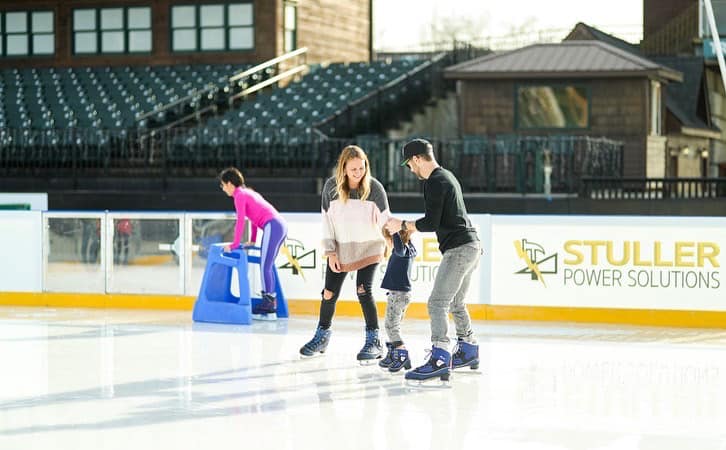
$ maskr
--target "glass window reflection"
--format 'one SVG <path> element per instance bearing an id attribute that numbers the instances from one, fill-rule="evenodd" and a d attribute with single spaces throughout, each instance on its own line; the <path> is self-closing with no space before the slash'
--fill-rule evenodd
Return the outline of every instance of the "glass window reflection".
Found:
<path id="1" fill-rule="evenodd" d="M 588 128 L 589 109 L 587 88 L 575 86 L 520 86 L 517 92 L 517 124 L 520 129 L 555 128 L 571 129 L 576 128 Z"/>

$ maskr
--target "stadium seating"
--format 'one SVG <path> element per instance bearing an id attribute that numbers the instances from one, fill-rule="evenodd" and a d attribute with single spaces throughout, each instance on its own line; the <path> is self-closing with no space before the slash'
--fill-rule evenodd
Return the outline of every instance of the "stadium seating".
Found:
<path id="1" fill-rule="evenodd" d="M 188 96 L 198 89 L 212 85 L 223 87 L 230 75 L 246 68 L 250 65 L 185 65 L 181 66 L 75 68 L 11 69 L 0 71 L 0 129 L 10 129 L 0 136 L 0 143 L 4 145 L 22 145 L 31 146 L 81 144 L 80 139 L 89 144 L 104 144 L 107 140 L 108 131 L 129 129 L 137 126 L 136 117 L 180 98 Z"/>
<path id="2" fill-rule="evenodd" d="M 108 163 L 109 158 L 124 158 L 132 144 L 127 133 L 143 132 L 152 123 L 168 122 L 173 116 L 143 118 L 149 113 L 210 86 L 222 94 L 230 75 L 246 69 L 252 65 L 177 65 L 171 66 L 6 69 L 0 72 L 0 145 L 3 149 L 2 161 L 8 166 L 33 164 L 53 166 L 63 166 L 61 159 L 73 159 L 79 167 L 94 167 Z M 313 125 L 343 110 L 352 102 L 358 101 L 409 72 L 424 61 L 404 60 L 395 62 L 339 63 L 312 67 L 308 74 L 282 88 L 271 88 L 252 95 L 216 116 L 172 130 L 156 137 L 165 140 L 164 150 L 170 164 L 187 165 L 208 160 L 234 162 L 243 153 L 246 161 L 270 166 L 271 152 L 283 164 L 304 150 L 299 146 L 310 142 Z M 383 100 L 387 103 L 396 101 L 396 90 L 392 89 Z M 59 148 L 74 148 L 73 152 L 48 151 Z M 175 115 L 174 109 L 167 109 L 163 115 Z M 275 152 L 268 151 L 274 145 Z"/>
<path id="3" fill-rule="evenodd" d="M 208 146 L 234 145 L 240 142 L 263 144 L 285 143 L 293 145 L 306 139 L 312 126 L 346 107 L 348 103 L 354 102 L 404 74 L 415 66 L 417 62 L 406 60 L 391 63 L 383 62 L 339 64 L 313 67 L 309 74 L 283 88 L 267 91 L 240 103 L 237 107 L 229 109 L 222 115 L 211 118 L 199 127 L 191 130 L 185 138 L 179 138 L 179 144 Z"/>

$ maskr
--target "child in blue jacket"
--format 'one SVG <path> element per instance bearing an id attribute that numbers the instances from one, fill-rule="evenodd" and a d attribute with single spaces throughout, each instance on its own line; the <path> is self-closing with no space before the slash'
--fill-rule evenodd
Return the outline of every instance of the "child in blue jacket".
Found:
<path id="1" fill-rule="evenodd" d="M 411 285 L 410 274 L 413 261 L 417 254 L 416 249 L 410 239 L 411 231 L 400 231 L 392 235 L 385 230 L 383 232 L 389 247 L 392 248 L 381 287 L 388 290 L 387 297 L 387 305 L 385 315 L 385 327 L 388 337 L 386 357 L 379 362 L 379 366 L 393 373 L 399 372 L 402 368 L 411 369 L 411 363 L 408 352 L 400 335 L 400 324 L 411 297 Z"/>

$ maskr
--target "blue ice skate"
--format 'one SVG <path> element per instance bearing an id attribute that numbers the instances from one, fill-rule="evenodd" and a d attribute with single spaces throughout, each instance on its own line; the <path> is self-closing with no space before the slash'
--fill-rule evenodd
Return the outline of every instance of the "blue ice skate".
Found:
<path id="1" fill-rule="evenodd" d="M 316 356 L 317 353 L 323 354 L 328 346 L 331 334 L 331 330 L 318 327 L 313 338 L 300 349 L 300 354 L 302 358 Z"/>
<path id="2" fill-rule="evenodd" d="M 385 343 L 387 349 L 386 356 L 380 361 L 379 362 L 379 366 L 382 368 L 387 369 L 390 365 L 392 363 L 393 347 L 392 343 L 388 342 Z"/>
<path id="3" fill-rule="evenodd" d="M 432 348 L 428 361 L 423 365 L 405 373 L 405 379 L 423 381 L 435 378 L 439 378 L 443 381 L 448 381 L 450 376 L 451 366 L 451 354 L 447 351 L 438 347 L 432 346 Z"/>
<path id="4" fill-rule="evenodd" d="M 388 368 L 389 372 L 394 373 L 398 372 L 404 368 L 407 370 L 411 368 L 411 361 L 407 349 L 403 348 L 397 348 L 393 350 L 392 361 Z"/>
<path id="5" fill-rule="evenodd" d="M 357 360 L 363 365 L 371 364 L 373 361 L 382 357 L 382 350 L 379 338 L 378 337 L 378 329 L 366 330 L 366 337 L 364 345 L 357 355 Z"/>
<path id="6" fill-rule="evenodd" d="M 466 367 L 468 366 L 471 370 L 475 370 L 479 368 L 479 345 L 468 343 L 459 338 L 453 352 L 452 359 L 452 368 L 454 369 Z"/>

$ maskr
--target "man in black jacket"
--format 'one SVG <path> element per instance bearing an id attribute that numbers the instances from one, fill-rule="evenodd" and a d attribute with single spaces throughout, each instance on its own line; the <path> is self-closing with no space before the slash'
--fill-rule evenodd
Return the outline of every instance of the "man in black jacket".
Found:
<path id="1" fill-rule="evenodd" d="M 470 319 L 465 300 L 472 276 L 476 276 L 481 254 L 480 240 L 467 215 L 460 184 L 453 174 L 439 165 L 434 157 L 432 145 L 424 139 L 414 139 L 402 147 L 402 166 L 407 166 L 414 175 L 424 182 L 425 216 L 413 222 L 390 218 L 385 227 L 392 233 L 402 230 L 407 230 L 436 233 L 442 258 L 428 302 L 428 310 L 431 322 L 432 350 L 429 359 L 425 364 L 406 373 L 406 379 L 421 380 L 436 378 L 448 380 L 451 368 L 468 367 L 477 370 L 479 363 L 478 346 L 474 337 Z M 452 355 L 448 350 L 450 341 L 447 335 L 449 311 L 453 317 L 458 340 Z"/>

